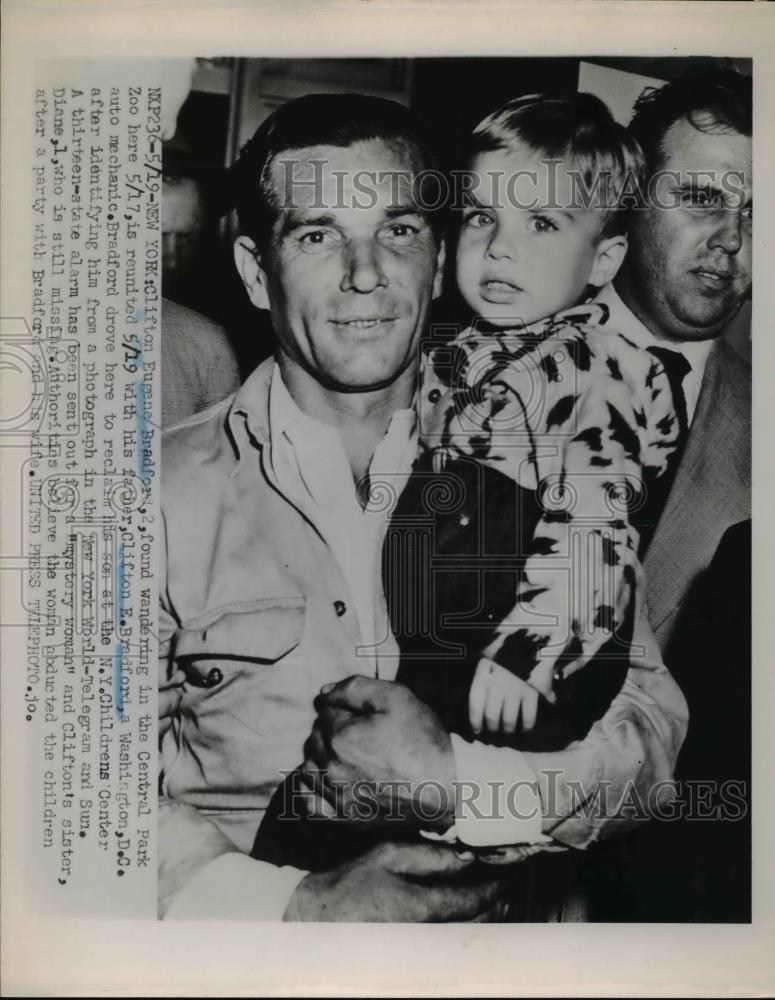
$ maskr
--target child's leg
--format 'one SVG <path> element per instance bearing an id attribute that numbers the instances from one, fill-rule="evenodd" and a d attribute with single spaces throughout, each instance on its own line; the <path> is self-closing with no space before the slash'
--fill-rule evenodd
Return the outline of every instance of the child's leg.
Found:
<path id="1" fill-rule="evenodd" d="M 434 710 L 450 731 L 470 735 L 468 699 L 473 676 L 482 651 L 513 606 L 519 571 L 525 559 L 525 541 L 530 539 L 539 515 L 534 493 L 519 487 L 513 480 L 472 458 L 450 460 L 442 472 L 433 471 L 431 452 L 426 454 L 417 464 L 392 516 L 383 551 L 383 580 L 392 627 L 402 654 L 397 678 Z"/>

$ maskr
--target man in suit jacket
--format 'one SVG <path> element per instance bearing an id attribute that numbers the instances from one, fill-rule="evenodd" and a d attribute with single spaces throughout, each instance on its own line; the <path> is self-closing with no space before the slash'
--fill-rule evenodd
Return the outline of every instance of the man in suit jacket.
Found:
<path id="1" fill-rule="evenodd" d="M 720 337 L 751 294 L 751 80 L 734 72 L 708 71 L 689 76 L 640 97 L 630 127 L 646 155 L 650 177 L 646 206 L 634 212 L 628 255 L 614 285 L 604 289 L 598 298 L 610 306 L 610 325 L 646 349 L 669 350 L 685 369 L 675 389 L 685 407 L 687 433 L 671 486 L 652 515 L 655 526 L 643 559 L 649 583 L 649 617 L 667 660 L 686 599 L 711 559 L 726 528 L 750 516 L 750 421 L 751 367 Z"/>
<path id="2" fill-rule="evenodd" d="M 725 718 L 723 742 L 744 755 L 750 746 L 750 699 L 727 704 L 728 688 L 711 680 L 707 630 L 696 610 L 708 588 L 707 569 L 729 527 L 750 517 L 751 366 L 721 336 L 751 295 L 751 80 L 736 73 L 715 71 L 695 74 L 640 97 L 630 127 L 646 154 L 650 177 L 647 204 L 634 212 L 628 256 L 616 282 L 597 296 L 610 307 L 610 326 L 661 357 L 670 375 L 679 412 L 683 408 L 683 442 L 665 488 L 647 498 L 642 554 L 648 582 L 649 617 L 666 663 L 686 694 L 690 712 L 688 744 L 703 746 L 700 731 L 713 719 Z M 730 892 L 729 866 L 738 873 L 747 854 L 745 830 L 734 831 L 737 857 L 720 858 L 710 842 L 718 839 L 717 825 L 686 820 L 655 825 L 638 836 L 624 838 L 592 868 L 591 881 L 604 899 L 592 919 L 659 920 L 746 920 L 750 887 L 750 867 L 737 882 L 739 893 Z M 746 691 L 750 684 L 750 620 L 733 616 L 729 601 L 716 602 L 713 647 L 739 651 L 727 665 L 730 681 Z M 712 754 L 701 753 L 691 769 L 691 779 L 721 783 L 729 777 Z M 709 883 L 727 886 L 724 903 L 710 910 L 699 888 L 703 871 Z M 738 544 L 749 545 L 749 553 L 738 553 L 737 565 L 750 577 L 750 535 L 737 534 Z M 729 581 L 743 591 L 750 579 Z M 660 867 L 670 878 L 655 878 Z"/>

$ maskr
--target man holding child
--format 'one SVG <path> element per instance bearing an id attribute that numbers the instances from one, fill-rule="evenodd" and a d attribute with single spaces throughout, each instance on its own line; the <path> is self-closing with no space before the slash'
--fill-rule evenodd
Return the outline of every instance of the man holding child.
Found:
<path id="1" fill-rule="evenodd" d="M 508 882 L 493 865 L 477 863 L 471 850 L 519 844 L 521 855 L 588 845 L 662 804 L 651 793 L 668 786 L 686 727 L 685 702 L 660 659 L 644 613 L 642 578 L 628 515 L 594 508 L 590 566 L 623 566 L 605 605 L 599 592 L 585 591 L 578 615 L 543 631 L 517 621 L 517 610 L 534 600 L 533 623 L 559 593 L 551 560 L 574 517 L 537 512 L 524 541 L 529 562 L 516 569 L 517 599 L 492 605 L 500 640 L 470 635 L 470 675 L 458 693 L 469 730 L 449 733 L 434 710 L 432 686 L 413 695 L 407 647 L 382 583 L 383 544 L 391 513 L 373 502 L 374 485 L 388 476 L 399 498 L 426 454 L 429 477 L 443 469 L 436 445 L 515 485 L 501 516 L 507 518 L 553 474 L 571 485 L 575 475 L 598 483 L 605 462 L 612 478 L 663 473 L 646 459 L 658 428 L 666 455 L 676 445 L 679 415 L 663 402 L 671 397 L 667 368 L 606 328 L 606 309 L 573 311 L 588 289 L 611 281 L 627 248 L 624 228 L 608 207 L 502 206 L 493 198 L 467 206 L 458 247 L 458 284 L 481 324 L 454 344 L 471 358 L 489 336 L 504 350 L 486 355 L 488 378 L 477 384 L 447 378 L 433 404 L 455 402 L 459 437 L 429 438 L 416 418 L 436 369 L 420 368 L 420 347 L 431 301 L 439 292 L 445 246 L 438 218 L 424 204 L 412 179 L 435 166 L 409 113 L 388 101 L 346 96 L 302 99 L 285 106 L 261 127 L 240 160 L 238 267 L 254 306 L 270 309 L 277 338 L 276 357 L 261 365 L 234 397 L 175 428 L 166 439 L 164 506 L 168 562 L 161 617 L 162 703 L 173 723 L 162 739 L 163 789 L 176 804 L 162 804 L 162 896 L 170 914 L 269 916 L 297 919 L 466 920 L 502 917 Z M 275 788 L 300 759 L 318 810 L 328 816 L 364 781 L 376 782 L 371 820 L 386 839 L 342 864 L 316 873 L 246 857 Z M 551 140 L 531 147 L 508 107 L 489 133 L 502 132 L 470 165 L 489 175 L 560 153 L 568 170 L 618 157 L 623 176 L 633 145 L 605 121 L 582 133 L 551 102 L 538 99 L 529 110 Z M 625 668 L 569 745 L 541 745 L 543 719 L 555 712 L 578 713 L 607 640 Z M 567 371 L 580 391 L 560 417 L 555 407 L 513 421 L 526 376 L 549 390 Z M 503 475 L 498 433 L 467 452 L 475 429 L 491 431 L 496 416 L 510 442 L 517 430 L 532 441 L 525 472 Z M 604 787 L 614 808 L 579 810 L 579 788 L 592 797 Z M 547 364 L 552 338 L 576 346 L 565 366 Z M 549 471 L 539 458 L 555 432 L 561 458 Z M 513 635 L 535 636 L 525 663 L 518 665 Z M 515 790 L 511 809 L 495 801 L 495 788 Z M 404 826 L 399 833 L 386 820 L 398 804 Z M 640 808 L 614 815 L 628 793 Z M 453 590 L 448 611 L 463 611 Z M 506 388 L 492 392 L 494 370 Z"/>

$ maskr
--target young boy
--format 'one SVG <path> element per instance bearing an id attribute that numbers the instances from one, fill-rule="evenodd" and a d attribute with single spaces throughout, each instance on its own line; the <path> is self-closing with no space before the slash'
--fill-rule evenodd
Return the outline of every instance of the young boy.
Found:
<path id="1" fill-rule="evenodd" d="M 633 526 L 650 484 L 666 471 L 668 459 L 677 445 L 679 428 L 667 376 L 659 360 L 604 326 L 608 314 L 602 305 L 577 305 L 614 278 L 626 251 L 627 207 L 640 195 L 644 166 L 640 148 L 597 97 L 583 93 L 567 99 L 530 95 L 509 102 L 475 128 L 468 150 L 470 189 L 463 211 L 457 246 L 457 281 L 460 292 L 476 319 L 453 342 L 431 349 L 424 365 L 420 433 L 437 472 L 468 456 L 530 491 L 539 491 L 540 514 L 521 572 L 517 604 L 483 650 L 469 696 L 472 731 L 514 733 L 516 720 L 531 722 L 541 697 L 554 701 L 558 684 L 587 663 L 617 629 L 630 602 L 638 538 Z"/>
<path id="2" fill-rule="evenodd" d="M 591 290 L 611 282 L 627 250 L 625 204 L 640 192 L 644 166 L 640 148 L 597 98 L 582 94 L 567 98 L 520 96 L 486 118 L 474 131 L 468 150 L 469 169 L 457 247 L 457 284 L 475 319 L 460 335 L 445 343 L 432 342 L 424 361 L 420 391 L 420 454 L 392 517 L 383 553 L 385 593 L 402 656 L 398 678 L 435 709 L 451 731 L 510 743 L 523 749 L 557 749 L 584 735 L 616 695 L 628 666 L 627 621 L 635 584 L 638 535 L 631 519 L 650 482 L 664 472 L 679 435 L 667 376 L 660 362 L 605 326 L 606 308 L 585 302 Z M 300 784 L 289 779 L 275 795 L 256 839 L 254 856 L 321 869 L 370 846 L 374 833 L 347 832 L 338 823 L 289 823 Z"/>

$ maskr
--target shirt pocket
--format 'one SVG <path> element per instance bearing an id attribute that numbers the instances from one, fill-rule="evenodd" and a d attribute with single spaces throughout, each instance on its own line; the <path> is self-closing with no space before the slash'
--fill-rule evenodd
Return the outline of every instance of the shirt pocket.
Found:
<path id="1" fill-rule="evenodd" d="M 303 596 L 256 599 L 212 611 L 189 622 L 177 632 L 174 655 L 177 664 L 184 672 L 188 689 L 192 693 L 197 689 L 204 691 L 220 688 L 247 672 L 278 664 L 300 644 L 304 630 L 306 601 Z"/>

